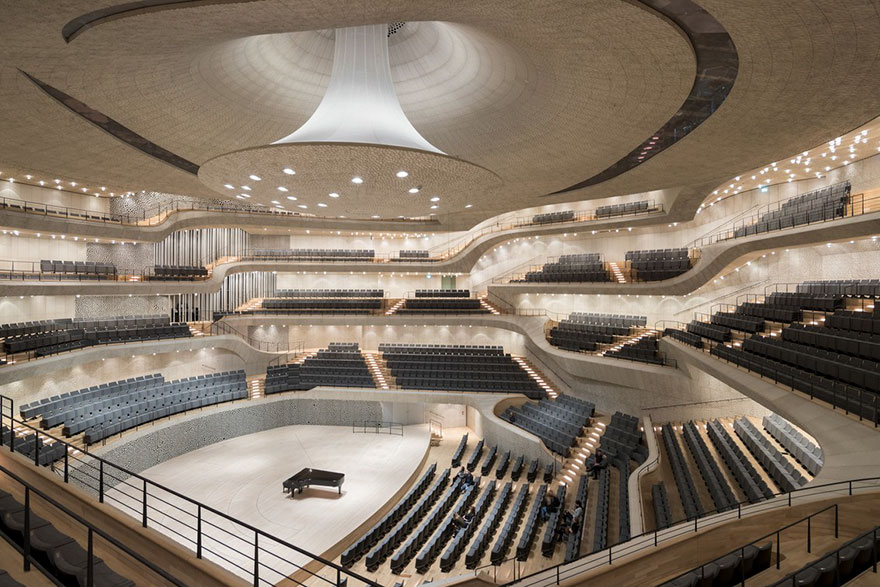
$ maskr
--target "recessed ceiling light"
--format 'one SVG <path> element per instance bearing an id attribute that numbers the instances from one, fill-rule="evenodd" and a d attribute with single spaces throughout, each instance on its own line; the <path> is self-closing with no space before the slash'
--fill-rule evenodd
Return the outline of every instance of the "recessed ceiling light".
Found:
<path id="1" fill-rule="evenodd" d="M 466 204 L 468 205 L 465 205 L 466 210 L 467 208 L 471 208 L 473 206 L 470 204 Z"/>
<path id="2" fill-rule="evenodd" d="M 236 194 L 236 198 L 244 200 L 245 198 L 242 194 L 238 194 L 237 196 Z"/>
<path id="3" fill-rule="evenodd" d="M 375 219 L 379 219 L 381 217 L 378 215 L 372 215 L 371 218 Z"/>
<path id="4" fill-rule="evenodd" d="M 307 205 L 301 204 L 297 206 L 302 209 L 307 209 Z"/>
<path id="5" fill-rule="evenodd" d="M 290 195 L 292 196 L 287 196 L 287 199 L 292 201 L 296 201 L 297 199 L 297 197 Z"/>
<path id="6" fill-rule="evenodd" d="M 399 178 L 405 178 L 409 175 L 407 171 L 401 170 L 396 173 L 396 176 Z"/>
<path id="7" fill-rule="evenodd" d="M 408 189 L 409 193 L 414 194 L 419 192 L 420 191 L 418 187 L 413 187 L 413 188 Z"/>
<path id="8" fill-rule="evenodd" d="M 356 176 L 351 179 L 351 182 L 355 184 L 362 184 L 364 180 L 360 177 Z"/>
<path id="9" fill-rule="evenodd" d="M 252 188 L 248 186 L 241 186 L 242 189 L 246 191 L 251 191 Z"/>
<path id="10" fill-rule="evenodd" d="M 280 202 L 276 200 L 272 200 L 271 203 L 276 204 L 280 204 Z"/>
<path id="11" fill-rule="evenodd" d="M 226 183 L 228 184 L 224 184 L 224 187 L 228 189 L 234 189 L 234 186 L 230 184 Z"/>
<path id="12" fill-rule="evenodd" d="M 317 206 L 319 207 L 326 208 L 327 206 L 327 204 L 325 203 L 318 203 Z"/>
<path id="13" fill-rule="evenodd" d="M 288 192 L 288 188 L 287 188 L 283 186 L 279 186 L 278 185 L 277 190 L 283 192 Z"/>
<path id="14" fill-rule="evenodd" d="M 340 197 L 338 193 L 334 192 L 332 192 L 327 195 L 332 198 L 338 198 Z"/>
<path id="15" fill-rule="evenodd" d="M 261 181 L 261 177 L 258 176 L 254 174 L 250 174 L 249 177 L 252 180 L 257 181 Z"/>
<path id="16" fill-rule="evenodd" d="M 430 199 L 431 202 L 436 202 L 440 200 L 441 199 L 437 196 L 435 196 L 431 198 Z"/>
<path id="17" fill-rule="evenodd" d="M 430 208 L 433 209 L 437 209 L 438 207 L 438 205 L 431 205 Z"/>
<path id="18" fill-rule="evenodd" d="M 291 175 L 295 175 L 295 171 L 292 169 L 288 167 L 282 170 L 284 174 Z"/>
<path id="19" fill-rule="evenodd" d="M 251 195 L 242 193 L 242 194 L 237 195 L 242 198 L 250 198 L 250 196 Z"/>

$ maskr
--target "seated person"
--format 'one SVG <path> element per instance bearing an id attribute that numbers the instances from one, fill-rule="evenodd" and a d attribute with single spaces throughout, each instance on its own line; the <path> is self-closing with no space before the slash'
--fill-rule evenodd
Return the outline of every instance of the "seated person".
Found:
<path id="1" fill-rule="evenodd" d="M 568 533 L 575 533 L 579 530 L 584 511 L 582 504 L 579 500 L 575 502 L 575 507 L 571 514 L 571 522 L 568 529 Z"/>
<path id="2" fill-rule="evenodd" d="M 597 449 L 594 462 L 592 466 L 589 470 L 591 474 L 593 479 L 597 479 L 600 471 L 608 466 L 608 460 L 605 454 L 601 449 Z"/>
<path id="3" fill-rule="evenodd" d="M 474 519 L 476 514 L 475 507 L 471 507 L 463 516 L 456 514 L 453 518 L 453 522 L 460 528 L 464 528 L 470 525 Z"/>
<path id="4" fill-rule="evenodd" d="M 475 479 L 473 473 L 467 470 L 464 478 L 463 481 L 464 486 L 467 487 L 474 485 L 475 481 Z"/>

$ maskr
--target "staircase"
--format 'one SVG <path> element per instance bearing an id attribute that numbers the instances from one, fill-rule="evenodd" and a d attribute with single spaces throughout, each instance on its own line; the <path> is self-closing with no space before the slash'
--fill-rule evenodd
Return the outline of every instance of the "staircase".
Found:
<path id="1" fill-rule="evenodd" d="M 247 387 L 250 399 L 257 399 L 265 397 L 265 376 L 259 376 L 247 381 Z"/>
<path id="2" fill-rule="evenodd" d="M 557 478 L 564 482 L 570 486 L 574 485 L 580 476 L 587 473 L 585 466 L 585 460 L 594 453 L 599 444 L 599 440 L 605 429 L 605 423 L 595 422 L 590 428 L 586 428 L 586 433 L 576 438 L 577 445 L 572 448 L 568 456 L 563 461 L 560 469 L 557 473 Z"/>
<path id="3" fill-rule="evenodd" d="M 518 363 L 523 370 L 527 372 L 532 379 L 536 381 L 540 388 L 545 391 L 548 397 L 554 399 L 560 394 L 547 381 L 545 377 L 525 359 L 521 357 L 512 357 L 514 361 Z"/>
<path id="4" fill-rule="evenodd" d="M 235 312 L 250 311 L 260 308 L 262 304 L 264 298 L 254 298 L 249 300 L 235 308 Z"/>
<path id="5" fill-rule="evenodd" d="M 385 390 L 390 389 L 389 380 L 394 380 L 391 376 L 380 357 L 379 353 L 360 351 L 369 369 L 377 388 Z"/>
<path id="6" fill-rule="evenodd" d="M 190 332 L 193 337 L 199 337 L 204 336 L 209 333 L 210 329 L 210 322 L 191 322 L 187 324 Z"/>
<path id="7" fill-rule="evenodd" d="M 624 275 L 617 263 L 618 262 L 610 262 L 609 265 L 614 276 L 618 283 L 627 283 Z"/>
<path id="8" fill-rule="evenodd" d="M 603 347 L 597 354 L 604 357 L 604 353 L 610 350 L 618 350 L 622 347 L 627 344 L 636 342 L 646 337 L 655 336 L 658 332 L 652 329 L 644 329 L 638 328 L 635 333 L 629 336 L 625 337 L 621 340 L 607 345 L 603 345 Z"/>
<path id="9" fill-rule="evenodd" d="M 396 314 L 397 310 L 405 304 L 406 299 L 399 299 L 392 305 L 388 309 L 385 313 L 386 316 Z"/>
<path id="10" fill-rule="evenodd" d="M 481 307 L 489 311 L 493 315 L 500 315 L 502 312 L 486 300 L 488 293 L 479 297 Z"/>

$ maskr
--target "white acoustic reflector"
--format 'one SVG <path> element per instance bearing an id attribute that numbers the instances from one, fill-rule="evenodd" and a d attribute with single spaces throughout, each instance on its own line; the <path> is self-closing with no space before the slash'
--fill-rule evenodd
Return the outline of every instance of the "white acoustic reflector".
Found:
<path id="1" fill-rule="evenodd" d="M 361 143 L 409 148 L 443 154 L 444 153 L 428 142 L 412 125 L 401 108 L 391 77 L 388 44 L 388 26 L 383 24 L 336 29 L 334 58 L 329 85 L 321 103 L 309 119 L 298 130 L 272 144 L 340 142 L 338 143 Z"/>

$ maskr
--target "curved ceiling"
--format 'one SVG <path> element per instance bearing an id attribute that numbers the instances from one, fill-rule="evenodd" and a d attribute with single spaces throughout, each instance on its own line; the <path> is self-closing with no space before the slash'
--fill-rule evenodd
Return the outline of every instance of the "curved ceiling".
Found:
<path id="1" fill-rule="evenodd" d="M 472 209 L 448 210 L 437 219 L 451 227 L 470 226 L 482 219 L 511 209 L 718 181 L 809 144 L 819 143 L 880 113 L 879 21 L 876 2 L 828 6 L 822 3 L 703 0 L 700 4 L 730 33 L 741 61 L 737 81 L 725 103 L 686 139 L 635 168 L 603 183 L 548 198 L 539 197 L 571 186 L 617 162 L 675 115 L 693 86 L 695 63 L 690 43 L 673 25 L 636 3 L 623 0 L 514 4 L 500 0 L 461 4 L 415 1 L 406 3 L 263 0 L 248 2 L 184 2 L 173 10 L 140 11 L 90 27 L 67 43 L 61 33 L 63 26 L 82 14 L 112 6 L 115 2 L 75 0 L 59 6 L 19 5 L 5 8 L 0 51 L 0 126 L 0 169 L 74 177 L 124 189 L 148 189 L 218 198 L 194 177 L 131 148 L 58 105 L 17 72 L 18 68 L 88 105 L 167 150 L 198 165 L 224 153 L 269 144 L 303 123 L 317 106 L 330 75 L 333 28 L 375 22 L 407 22 L 391 39 L 392 73 L 404 112 L 422 135 L 439 149 L 495 172 L 504 184 L 474 197 Z"/>

